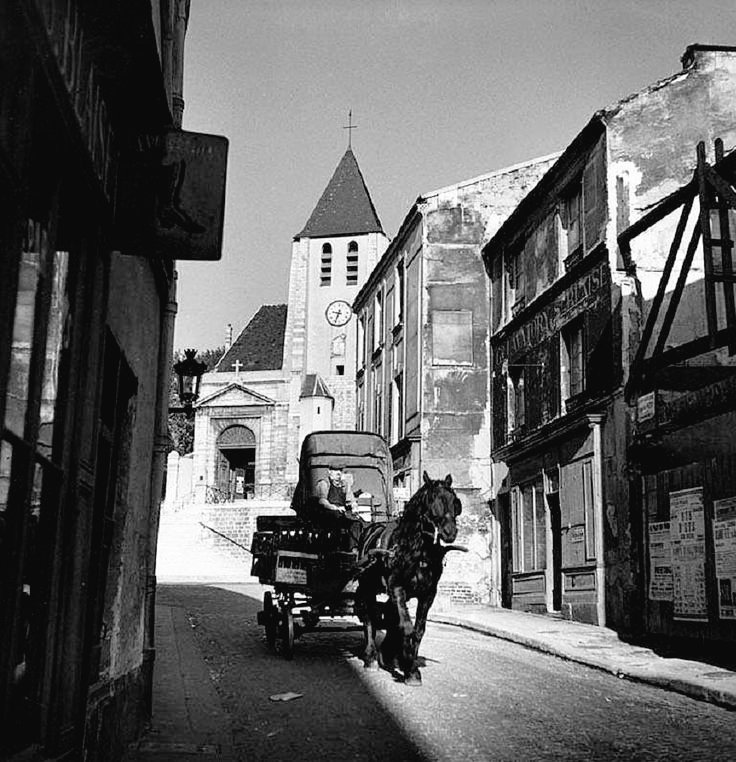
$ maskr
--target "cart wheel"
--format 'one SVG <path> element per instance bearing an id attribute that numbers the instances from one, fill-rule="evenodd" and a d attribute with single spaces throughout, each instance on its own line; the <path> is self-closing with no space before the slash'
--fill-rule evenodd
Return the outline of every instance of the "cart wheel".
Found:
<path id="1" fill-rule="evenodd" d="M 272 594 L 269 590 L 264 593 L 263 606 L 263 614 L 266 639 L 267 645 L 273 649 L 276 641 L 278 624 L 278 614 L 273 602 Z"/>
<path id="2" fill-rule="evenodd" d="M 290 660 L 293 658 L 294 637 L 294 621 L 292 612 L 289 606 L 285 606 L 282 610 L 282 614 L 280 623 L 281 653 L 285 659 Z"/>

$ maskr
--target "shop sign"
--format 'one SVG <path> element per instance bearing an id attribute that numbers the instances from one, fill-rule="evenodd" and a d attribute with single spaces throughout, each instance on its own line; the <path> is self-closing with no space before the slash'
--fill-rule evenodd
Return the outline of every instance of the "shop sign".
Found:
<path id="1" fill-rule="evenodd" d="M 87 51 L 95 48 L 95 40 L 89 40 L 82 27 L 78 3 L 62 3 L 46 0 L 37 4 L 43 15 L 48 37 L 56 62 L 97 178 L 106 197 L 110 201 L 115 180 L 115 159 L 113 134 L 96 67 Z"/>
<path id="2" fill-rule="evenodd" d="M 731 497 L 713 502 L 714 509 L 713 530 L 715 554 L 715 571 L 717 582 L 719 617 L 723 619 L 736 620 L 736 497 Z"/>
<path id="3" fill-rule="evenodd" d="M 510 335 L 505 343 L 505 357 L 512 357 L 521 351 L 536 346 L 560 331 L 563 326 L 585 311 L 596 310 L 607 302 L 609 295 L 607 287 L 608 281 L 608 266 L 605 261 L 599 263 L 578 279 L 559 295 L 553 302 L 541 309 L 523 325 Z M 500 352 L 498 357 L 503 359 Z"/>
<path id="4" fill-rule="evenodd" d="M 158 170 L 154 231 L 156 253 L 176 259 L 208 261 L 221 259 L 224 215 L 228 142 L 225 137 L 172 129 L 163 135 L 161 141 L 161 160 Z"/>
<path id="5" fill-rule="evenodd" d="M 393 489 L 393 496 L 395 501 L 408 501 L 411 497 L 410 488 L 407 486 L 394 486 Z"/>
<path id="6" fill-rule="evenodd" d="M 637 401 L 637 422 L 640 424 L 645 422 L 654 418 L 656 405 L 656 392 L 652 391 L 639 397 Z"/>
<path id="7" fill-rule="evenodd" d="M 677 423 L 684 420 L 695 420 L 734 407 L 736 396 L 736 373 L 733 375 L 709 385 L 668 400 L 663 400 L 659 416 L 659 424 L 672 423 Z"/>
<path id="8" fill-rule="evenodd" d="M 674 618 L 680 620 L 707 621 L 706 585 L 705 580 L 705 541 L 703 487 L 698 487 L 669 493 L 670 513 L 670 525 L 672 548 Z"/>
<path id="9" fill-rule="evenodd" d="M 670 525 L 669 520 L 659 522 L 650 522 L 648 537 L 650 571 L 648 596 L 650 600 L 673 601 L 673 585 L 672 552 Z"/>

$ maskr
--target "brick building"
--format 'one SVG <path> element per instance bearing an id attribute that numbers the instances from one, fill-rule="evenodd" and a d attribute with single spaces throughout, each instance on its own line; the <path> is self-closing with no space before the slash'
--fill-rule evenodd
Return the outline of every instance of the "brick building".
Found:
<path id="1" fill-rule="evenodd" d="M 497 476 L 495 508 L 503 529 L 503 604 L 530 611 L 560 611 L 571 617 L 633 633 L 641 627 L 642 562 L 642 519 L 636 508 L 636 484 L 626 463 L 632 420 L 622 392 L 638 345 L 641 323 L 660 280 L 676 218 L 642 240 L 626 259 L 619 250 L 616 236 L 640 218 L 646 208 L 688 180 L 697 142 L 720 137 L 730 146 L 736 141 L 733 105 L 736 92 L 736 49 L 697 45 L 687 48 L 681 71 L 596 113 L 548 172 L 484 248 L 483 257 L 491 283 L 491 350 L 493 434 L 492 455 Z M 701 321 L 682 315 L 674 330 L 680 340 Z"/>
<path id="2" fill-rule="evenodd" d="M 488 360 L 488 288 L 479 249 L 552 163 L 552 156 L 501 170 L 422 195 L 407 213 L 403 224 L 353 303 L 358 318 L 357 427 L 384 435 L 391 447 L 395 485 L 406 498 L 420 487 L 424 469 L 435 479 L 450 473 L 464 505 L 461 523 L 461 540 L 470 544 L 472 554 L 450 554 L 440 591 L 456 600 L 497 602 L 499 581 L 493 562 L 497 539 L 486 501 L 490 494 Z"/>

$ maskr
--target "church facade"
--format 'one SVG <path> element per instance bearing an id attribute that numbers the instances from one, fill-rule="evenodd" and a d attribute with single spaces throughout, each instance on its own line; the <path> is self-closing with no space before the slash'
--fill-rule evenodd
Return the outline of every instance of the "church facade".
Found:
<path id="1" fill-rule="evenodd" d="M 298 476 L 298 455 L 303 437 L 315 430 L 356 428 L 355 386 L 356 340 L 352 302 L 389 243 L 386 237 L 353 152 L 348 148 L 302 230 L 293 239 L 287 304 L 262 305 L 228 348 L 216 367 L 203 376 L 199 402 L 196 409 L 192 477 L 195 502 L 218 502 L 244 499 L 287 500 Z"/>

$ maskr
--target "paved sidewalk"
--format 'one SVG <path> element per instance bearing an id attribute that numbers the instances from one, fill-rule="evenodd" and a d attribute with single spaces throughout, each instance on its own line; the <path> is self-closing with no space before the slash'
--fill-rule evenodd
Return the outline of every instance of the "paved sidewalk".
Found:
<path id="1" fill-rule="evenodd" d="M 180 607 L 156 604 L 156 656 L 154 667 L 153 706 L 151 728 L 127 753 L 124 762 L 175 762 L 192 758 L 235 761 L 228 715 L 223 708 L 210 677 L 209 670 L 195 642 L 191 625 L 184 610 Z"/>
<path id="2" fill-rule="evenodd" d="M 440 611 L 430 612 L 429 620 L 458 626 L 514 642 L 557 656 L 610 672 L 620 677 L 647 683 L 736 710 L 736 672 L 712 666 L 706 663 L 659 656 L 652 650 L 622 642 L 612 630 L 556 618 L 485 606 L 463 606 L 447 612 Z"/>

